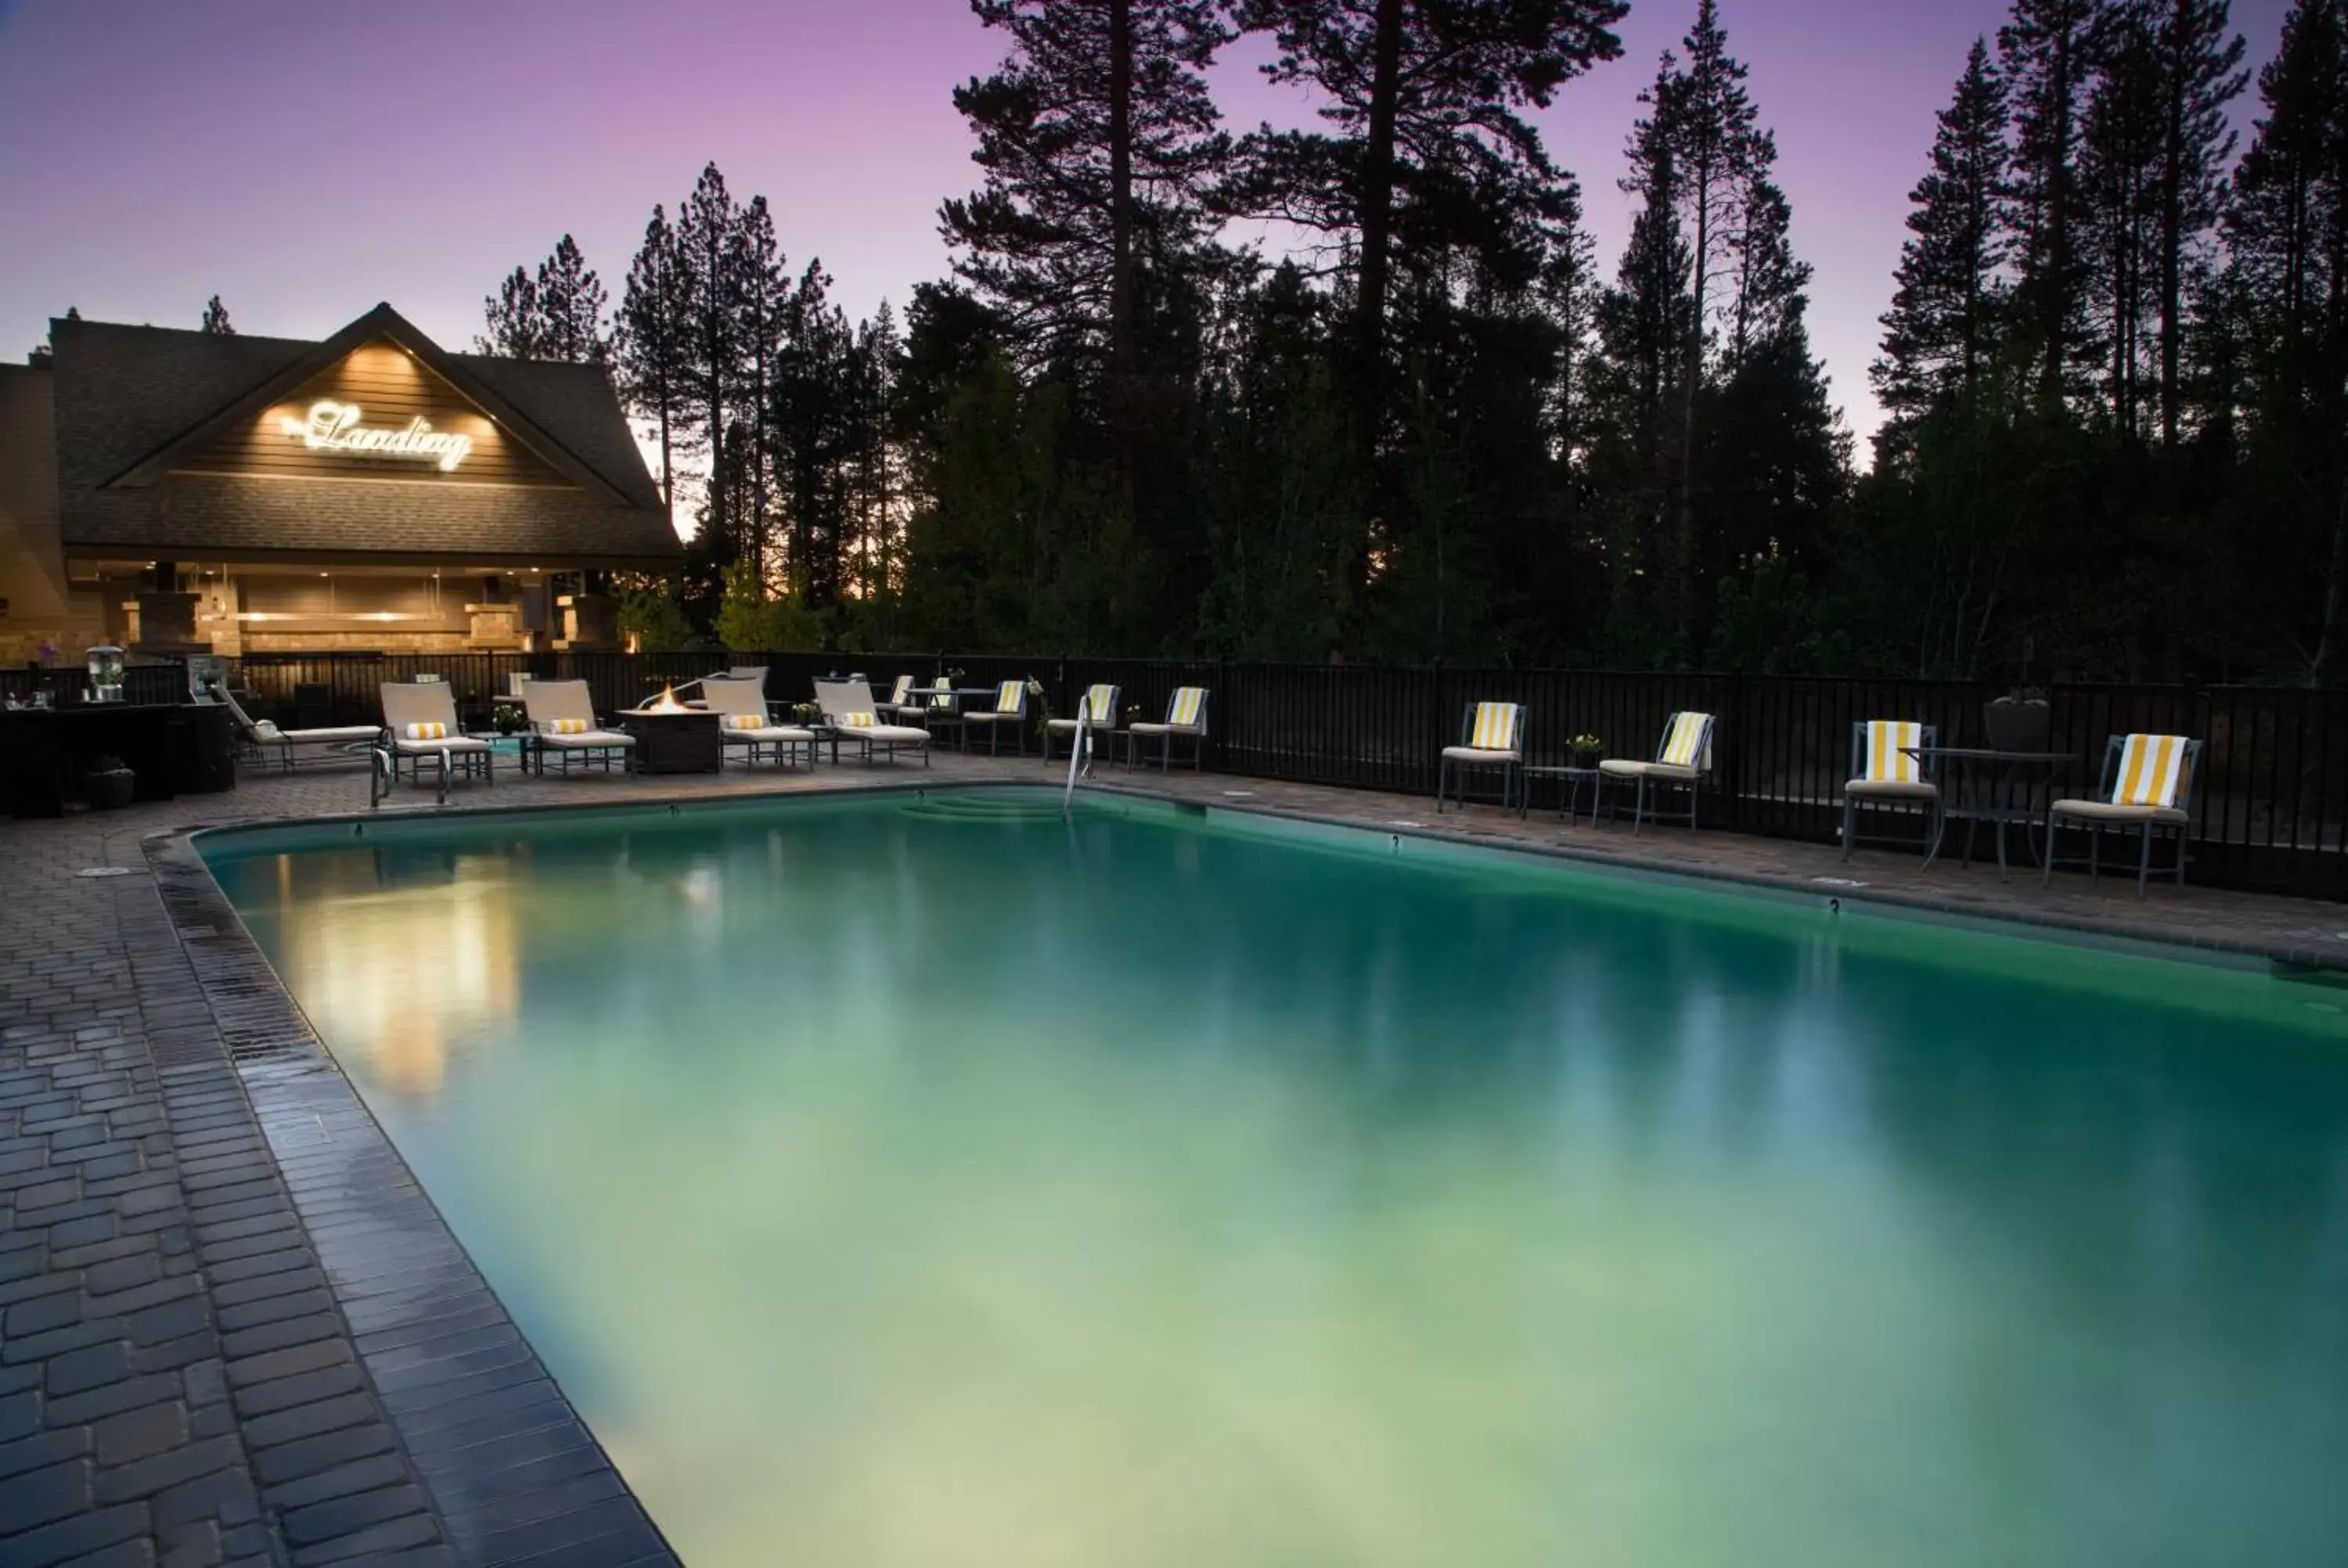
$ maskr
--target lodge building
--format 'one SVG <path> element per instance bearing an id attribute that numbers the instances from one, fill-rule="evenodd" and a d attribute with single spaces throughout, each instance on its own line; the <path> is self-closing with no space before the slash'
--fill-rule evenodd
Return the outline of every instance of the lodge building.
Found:
<path id="1" fill-rule="evenodd" d="M 67 320 L 51 322 L 49 352 L 30 364 L 0 366 L 0 661 L 23 661 L 48 645 L 67 663 L 98 641 L 161 652 L 530 651 L 618 645 L 611 573 L 673 569 L 681 546 L 602 368 L 445 352 L 386 303 L 321 343 Z"/>

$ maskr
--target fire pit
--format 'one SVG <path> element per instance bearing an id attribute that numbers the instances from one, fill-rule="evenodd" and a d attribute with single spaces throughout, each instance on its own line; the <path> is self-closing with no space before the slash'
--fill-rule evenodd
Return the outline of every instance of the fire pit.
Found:
<path id="1" fill-rule="evenodd" d="M 634 739 L 638 772 L 646 774 L 715 773 L 723 770 L 724 746 L 719 713 L 695 709 L 677 702 L 671 688 L 664 687 L 659 697 L 633 710 L 623 711 L 617 717 L 620 730 Z"/>

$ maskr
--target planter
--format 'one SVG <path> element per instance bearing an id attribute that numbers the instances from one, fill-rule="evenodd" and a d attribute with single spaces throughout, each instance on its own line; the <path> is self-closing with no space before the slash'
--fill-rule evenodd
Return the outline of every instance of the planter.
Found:
<path id="1" fill-rule="evenodd" d="M 102 771 L 93 771 L 86 774 L 84 780 L 85 799 L 91 809 L 108 810 L 124 808 L 131 803 L 137 777 L 132 770 L 124 767 Z"/>
<path id="2" fill-rule="evenodd" d="M 2051 709 L 2044 702 L 1997 699 L 1984 706 L 1984 731 L 1989 748 L 2000 751 L 2043 753 L 2048 749 L 2051 733 Z"/>
<path id="3" fill-rule="evenodd" d="M 1570 765 L 1582 770 L 1595 770 L 1603 757 L 1603 751 L 1593 749 L 1574 751 L 1570 755 Z"/>

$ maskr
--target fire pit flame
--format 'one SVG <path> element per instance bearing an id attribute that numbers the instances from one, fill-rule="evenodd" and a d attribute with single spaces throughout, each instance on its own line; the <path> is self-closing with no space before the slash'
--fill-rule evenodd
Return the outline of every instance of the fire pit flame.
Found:
<path id="1" fill-rule="evenodd" d="M 667 714 L 683 713 L 689 711 L 685 704 L 677 701 L 674 694 L 673 685 L 664 684 L 663 691 L 658 698 L 645 704 L 640 711 L 644 712 Z"/>

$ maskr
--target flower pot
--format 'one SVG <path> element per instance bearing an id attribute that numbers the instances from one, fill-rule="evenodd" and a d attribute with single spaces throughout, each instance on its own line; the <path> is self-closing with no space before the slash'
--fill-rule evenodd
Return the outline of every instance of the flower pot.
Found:
<path id="1" fill-rule="evenodd" d="M 2012 752 L 2044 753 L 2048 747 L 2051 732 L 2051 710 L 2044 702 L 1997 699 L 1984 705 L 1984 729 L 1989 749 Z"/>
<path id="2" fill-rule="evenodd" d="M 102 810 L 120 809 L 131 804 L 136 782 L 136 774 L 127 767 L 103 771 L 93 771 L 84 776 L 85 800 L 92 809 Z"/>
<path id="3" fill-rule="evenodd" d="M 1602 758 L 1602 752 L 1595 749 L 1575 750 L 1570 754 L 1570 765 L 1579 769 L 1591 770 L 1596 769 Z"/>

